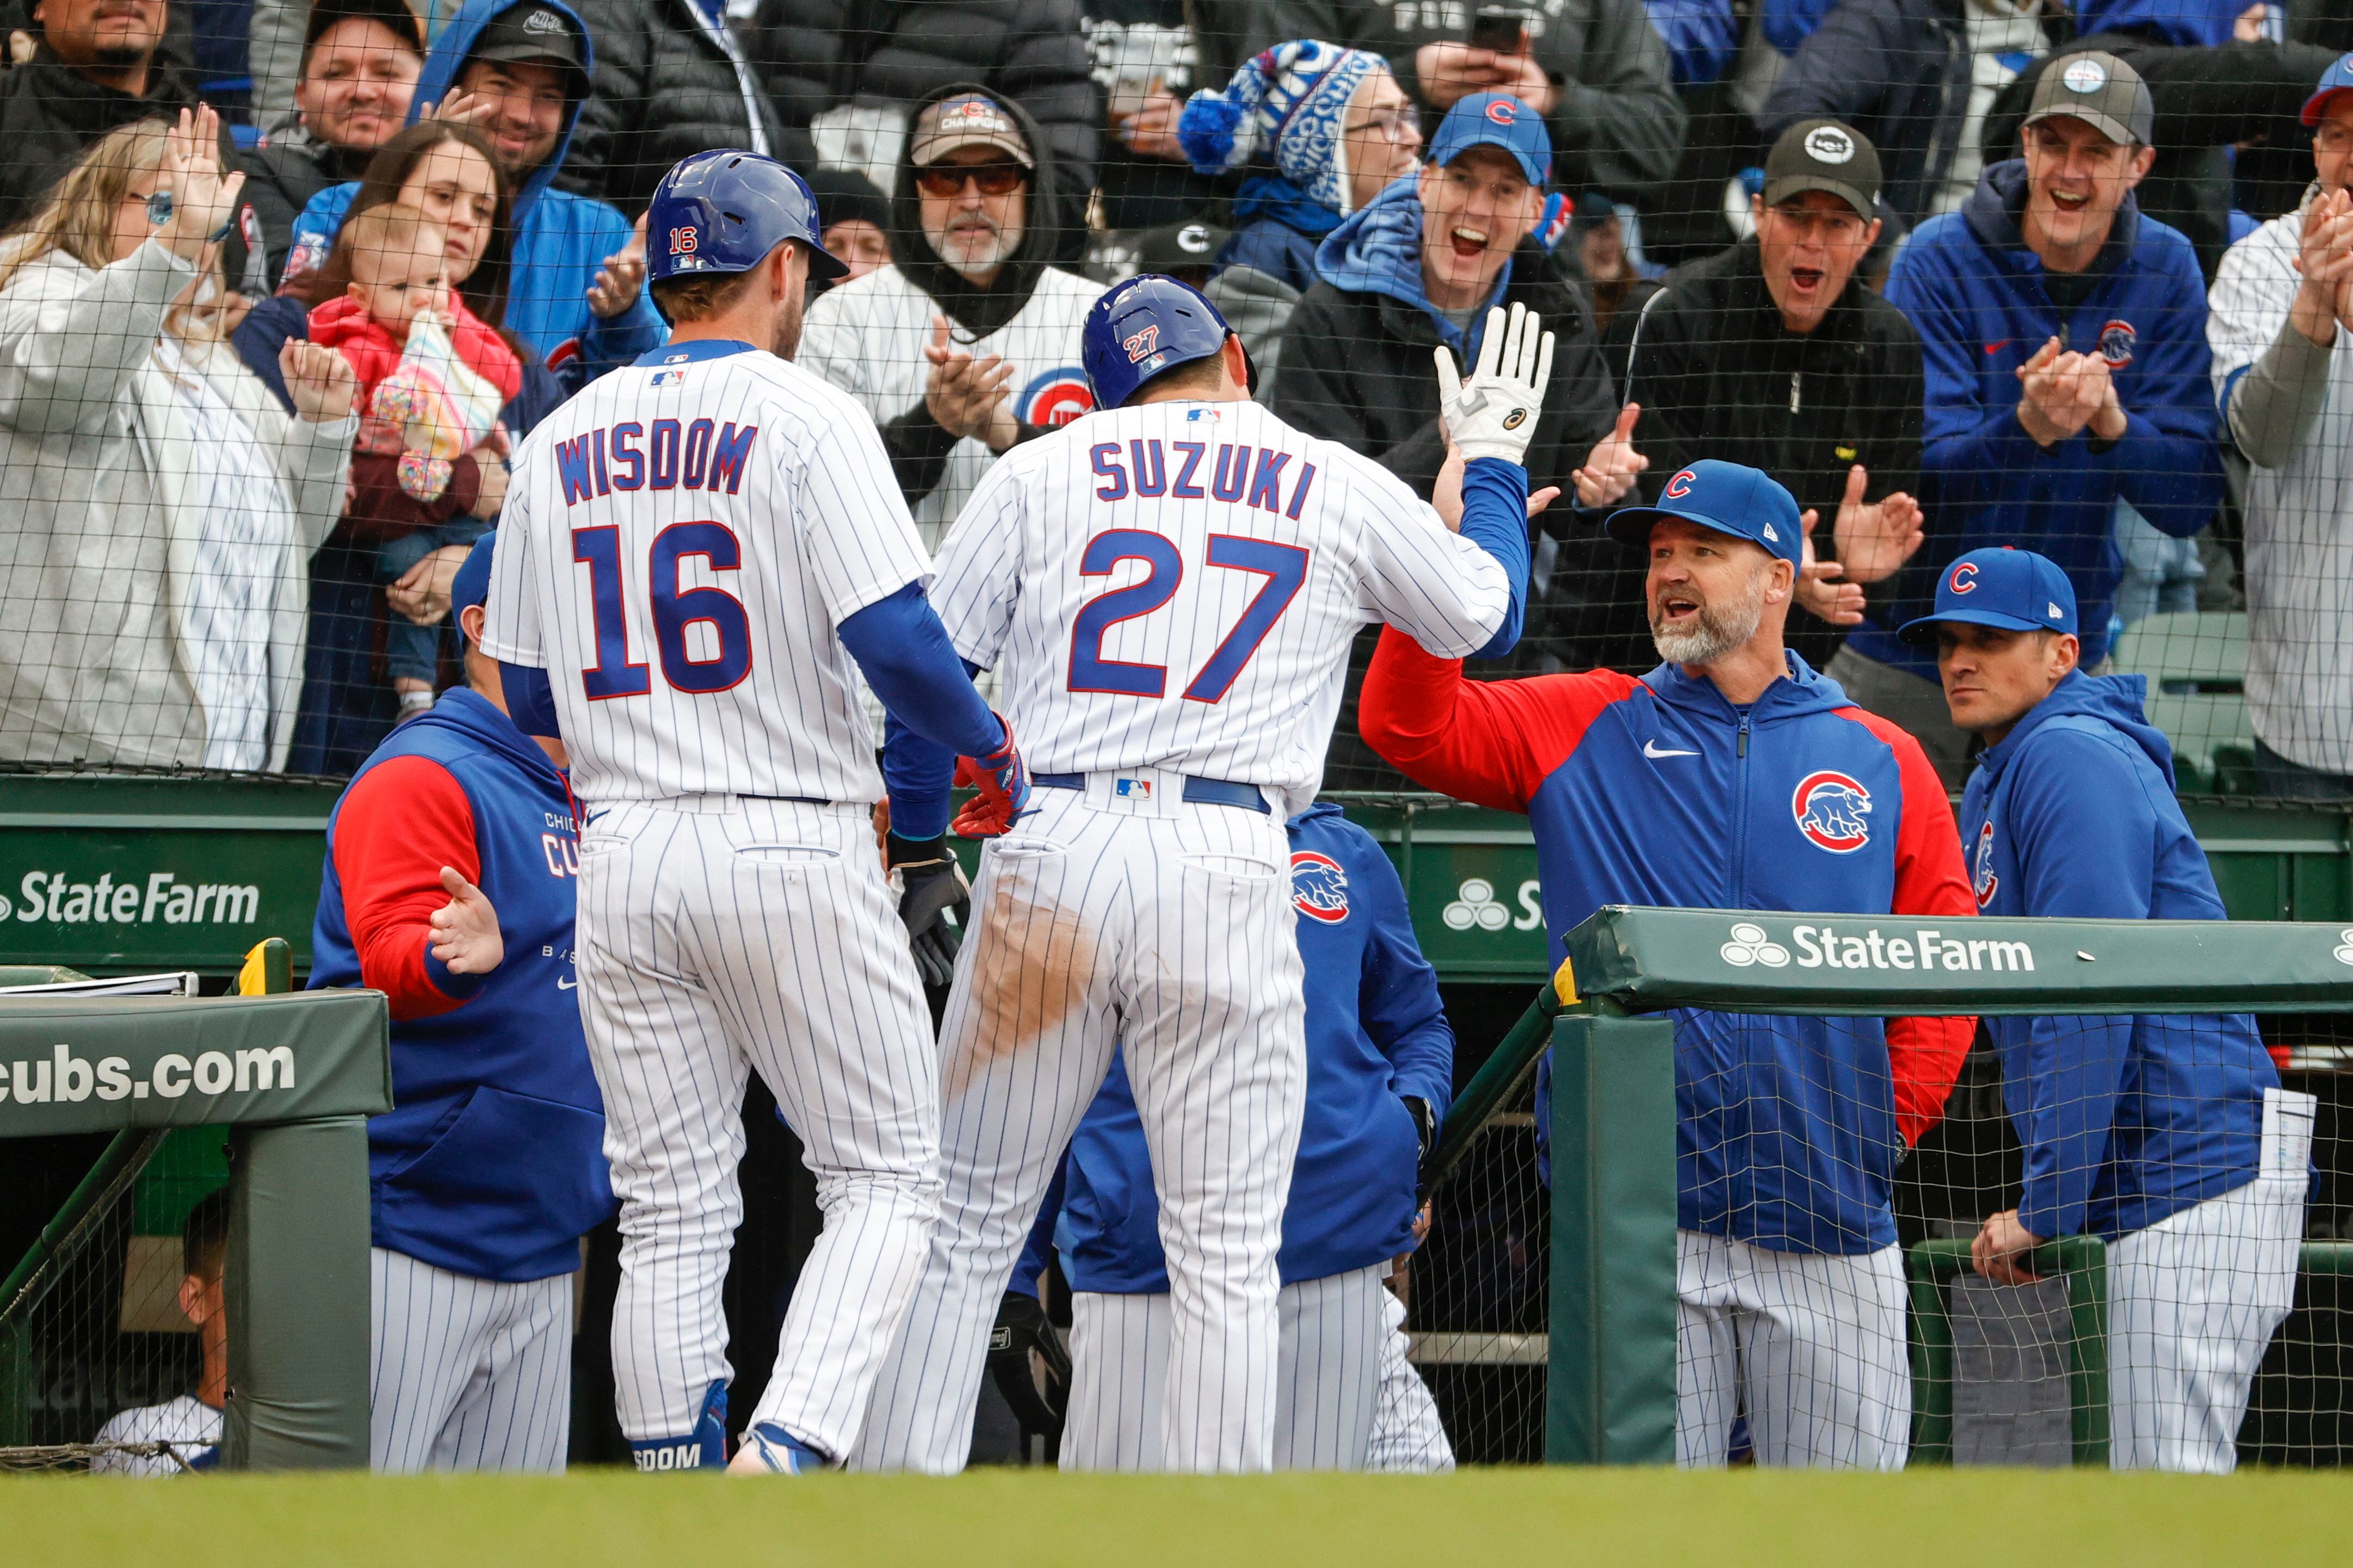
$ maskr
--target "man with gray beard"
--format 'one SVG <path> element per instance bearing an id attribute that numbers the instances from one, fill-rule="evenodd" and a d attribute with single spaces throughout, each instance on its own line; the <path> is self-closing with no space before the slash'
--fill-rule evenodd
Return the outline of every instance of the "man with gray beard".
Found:
<path id="1" fill-rule="evenodd" d="M 927 549 L 935 551 L 968 494 L 997 456 L 1017 443 L 1076 418 L 1094 406 L 1080 355 L 1081 326 L 1102 287 L 1047 263 L 1057 244 L 1049 216 L 1061 210 L 1051 149 L 1022 109 L 974 86 L 945 87 L 915 109 L 893 195 L 892 264 L 834 288 L 810 303 L 799 363 L 859 398 L 881 427 L 892 467 Z"/>
<path id="2" fill-rule="evenodd" d="M 1920 966 L 1965 951 L 1936 931 L 1974 912 L 1950 804 L 1917 742 L 1893 723 L 1863 711 L 1783 644 L 1802 544 L 1797 501 L 1757 468 L 1702 459 L 1669 478 L 1656 504 L 1613 513 L 1610 532 L 1649 551 L 1645 609 L 1662 664 L 1639 679 L 1608 670 L 1480 683 L 1394 630 L 1385 631 L 1364 683 L 1359 719 L 1366 743 L 1414 781 L 1473 803 L 1529 816 L 1554 964 L 1568 931 L 1605 904 L 1830 912 L 1820 925 L 1726 920 L 1726 946 L 1767 965 L 1809 961 L 1863 969 Z M 1904 1276 L 1890 1204 L 1897 1157 L 1938 1119 L 1974 1033 L 1974 1020 L 1767 1017 L 1678 1011 L 1678 1459 L 1688 1467 L 1725 1465 L 1736 1413 L 1745 1411 L 1760 1464 L 1890 1469 L 1904 1464 L 1911 1415 Z"/>

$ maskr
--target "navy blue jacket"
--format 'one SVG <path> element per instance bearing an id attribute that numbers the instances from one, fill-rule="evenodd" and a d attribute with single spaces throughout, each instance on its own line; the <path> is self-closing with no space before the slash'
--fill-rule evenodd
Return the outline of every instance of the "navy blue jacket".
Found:
<path id="1" fill-rule="evenodd" d="M 2001 1054 L 2005 1098 L 2026 1154 L 2021 1224 L 2042 1237 L 2084 1233 L 2112 1239 L 2254 1179 L 2264 1091 L 2280 1081 L 2249 1015 L 1989 1018 L 1988 1027 Z M 2143 717 L 2144 677 L 2097 678 L 2073 672 L 1999 744 L 1984 752 L 1968 784 L 1959 820 L 1979 908 L 1989 916 L 2217 920 L 2227 918 L 2207 860 L 2176 801 L 2170 745 Z"/>
<path id="2" fill-rule="evenodd" d="M 1924 347 L 1926 402 L 1921 470 L 1929 540 L 1904 574 L 1900 590 L 1848 638 L 1857 652 L 1936 679 L 1933 654 L 1898 642 L 1892 628 L 1932 610 L 1935 582 L 1958 554 L 1990 544 L 2036 549 L 2065 569 L 2077 593 L 2085 667 L 2104 659 L 2121 563 L 2112 542 L 2115 501 L 2126 500 L 2164 533 L 2185 538 L 2208 525 L 2222 498 L 2218 416 L 2209 376 L 2206 289 L 2189 241 L 2126 202 L 2093 271 L 2097 282 L 2063 320 L 2018 227 L 2027 185 L 2022 160 L 1989 167 L 1965 208 L 1922 224 L 1895 260 L 1885 296 L 1911 319 Z M 2094 447 L 2088 429 L 2044 452 L 2018 421 L 2019 367 L 2055 334 L 2069 351 L 2103 353 L 2112 366 L 2128 431 L 2112 447 Z"/>
<path id="3" fill-rule="evenodd" d="M 1561 962 L 1565 933 L 1606 904 L 1834 912 L 1855 917 L 1799 932 L 1799 967 L 1876 963 L 1883 934 L 1912 940 L 1971 910 L 1948 801 L 1915 740 L 1894 724 L 1852 706 L 1839 685 L 1788 654 L 1788 673 L 1745 710 L 1735 708 L 1712 681 L 1664 664 L 1639 680 L 1609 670 L 1502 681 L 1463 681 L 1460 661 L 1437 660 L 1400 633 L 1384 633 L 1366 679 L 1359 710 L 1366 742 L 1414 781 L 1476 804 L 1528 814 L 1536 848 L 1552 963 Z M 1680 1009 L 1677 1021 L 1679 1226 L 1782 1251 L 1856 1254 L 1894 1243 L 1890 1189 L 1900 1149 L 1937 1119 L 1972 1036 L 1970 1020 L 1773 1017 Z"/>
<path id="4" fill-rule="evenodd" d="M 460 688 L 392 733 L 353 778 L 331 817 L 322 889 L 313 935 L 311 987 L 365 986 L 385 991 L 391 1002 L 395 1110 L 369 1121 L 372 1243 L 462 1275 L 511 1283 L 566 1273 L 579 1267 L 576 1239 L 613 1212 L 600 1098 L 579 1020 L 573 956 L 576 830 L 566 784 L 539 746 L 485 699 Z M 506 953 L 488 975 L 456 976 L 432 957 L 423 939 L 425 917 L 447 900 L 436 879 L 442 863 L 468 873 L 497 910 Z"/>
<path id="5" fill-rule="evenodd" d="M 1282 1226 L 1279 1269 L 1286 1285 L 1382 1263 L 1413 1248 L 1418 1132 L 1402 1099 L 1421 1098 L 1441 1120 L 1451 1100 L 1453 1037 L 1440 1005 L 1434 972 L 1417 946 L 1398 874 L 1377 842 L 1325 802 L 1289 824 L 1298 942 L 1305 973 L 1307 1059 L 1306 1114 Z M 1157 1293 L 1168 1289 L 1150 1162 L 1123 1059 L 1118 1060 L 1071 1144 L 1065 1197 L 1053 1237 L 1073 1289 L 1113 1294 Z"/>
<path id="6" fill-rule="evenodd" d="M 1869 137 L 1882 162 L 1882 199 L 1907 226 L 1920 224 L 1949 174 L 1961 138 L 1970 89 L 1971 58 L 1959 0 L 1841 0 L 1792 54 L 1757 118 L 1767 142 L 1803 120 L 1825 116 L 1847 122 Z"/>

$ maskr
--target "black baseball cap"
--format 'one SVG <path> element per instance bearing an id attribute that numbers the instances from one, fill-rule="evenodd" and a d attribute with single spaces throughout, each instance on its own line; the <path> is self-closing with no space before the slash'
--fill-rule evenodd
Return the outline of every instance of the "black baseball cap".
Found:
<path id="1" fill-rule="evenodd" d="M 2067 117 L 2081 120 L 2115 143 L 2147 145 L 2152 141 L 2153 102 L 2147 86 L 2129 64 L 2105 50 L 2089 50 L 2051 59 L 2036 82 L 2024 124 L 2028 127 L 2046 119 Z"/>
<path id="2" fill-rule="evenodd" d="M 580 37 L 564 12 L 553 5 L 534 3 L 516 5 L 500 14 L 484 26 L 466 58 L 470 60 L 513 63 L 542 63 L 568 68 L 577 74 L 586 70 Z"/>
<path id="3" fill-rule="evenodd" d="M 427 47 L 421 23 L 405 0 L 321 0 L 312 6 L 305 30 L 305 55 L 330 28 L 350 20 L 373 20 L 382 24 L 422 57 Z"/>
<path id="4" fill-rule="evenodd" d="M 1882 173 L 1876 148 L 1864 134 L 1837 120 L 1821 118 L 1800 121 L 1781 133 L 1767 157 L 1762 198 L 1767 206 L 1777 205 L 1803 192 L 1820 190 L 1847 203 L 1866 223 L 1875 218 Z"/>

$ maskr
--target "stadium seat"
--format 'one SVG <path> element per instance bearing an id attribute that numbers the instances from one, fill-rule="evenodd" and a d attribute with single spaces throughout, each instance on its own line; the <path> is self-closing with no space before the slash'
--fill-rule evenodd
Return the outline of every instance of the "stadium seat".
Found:
<path id="1" fill-rule="evenodd" d="M 2188 612 L 2153 615 L 2133 624 L 2115 639 L 2108 673 L 2145 675 L 2148 683 L 2147 718 L 2167 734 L 2175 749 L 2181 789 L 2189 793 L 2214 788 L 2219 751 L 2252 749 L 2253 738 L 2244 696 L 2247 616 L 2240 612 Z"/>

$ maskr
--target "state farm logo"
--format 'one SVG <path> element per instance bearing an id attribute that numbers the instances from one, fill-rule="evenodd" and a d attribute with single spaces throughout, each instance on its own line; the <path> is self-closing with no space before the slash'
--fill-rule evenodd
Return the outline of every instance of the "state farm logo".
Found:
<path id="1" fill-rule="evenodd" d="M 1788 929 L 1786 944 L 1760 922 L 1742 921 L 1733 924 L 1718 955 L 1730 966 L 1868 971 L 2035 973 L 2037 966 L 2031 945 L 2027 942 L 1949 935 L 1938 928 L 1797 924 Z M 2346 930 L 2338 961 L 2353 965 L 2353 929 Z"/>
<path id="2" fill-rule="evenodd" d="M 1764 927 L 1742 921 L 1730 927 L 1730 940 L 1720 948 L 1720 955 L 1725 963 L 1736 967 L 1761 965 L 1771 968 L 1786 967 L 1790 962 L 1790 954 L 1787 948 L 1770 941 Z"/>
<path id="3" fill-rule="evenodd" d="M 2353 928 L 2340 930 L 2340 944 L 2334 951 L 2333 956 L 2339 963 L 2353 966 Z"/>

